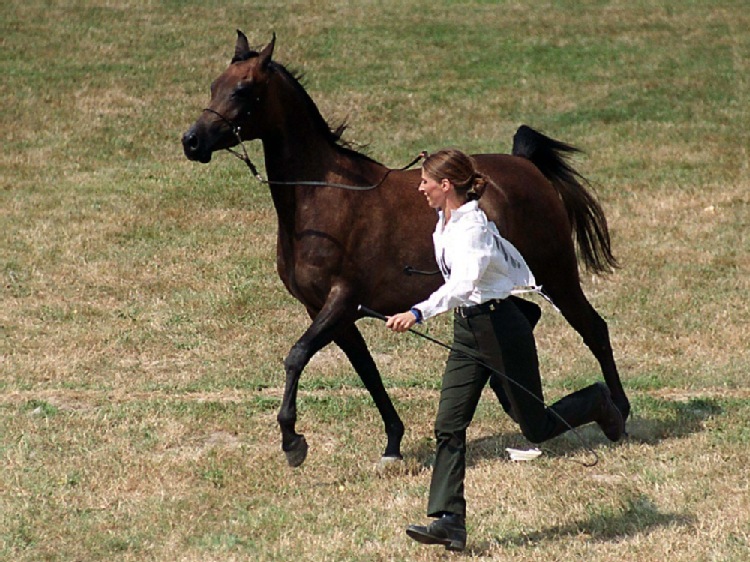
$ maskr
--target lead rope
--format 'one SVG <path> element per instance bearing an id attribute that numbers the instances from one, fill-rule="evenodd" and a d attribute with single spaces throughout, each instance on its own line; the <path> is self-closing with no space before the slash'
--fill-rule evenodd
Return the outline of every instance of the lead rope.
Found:
<path id="1" fill-rule="evenodd" d="M 450 351 L 459 353 L 472 360 L 481 366 L 502 377 L 506 380 L 522 390 L 546 407 L 543 400 L 524 386 L 518 382 L 509 377 L 504 373 L 500 372 L 489 365 L 479 357 L 470 352 L 452 347 L 445 343 L 422 332 L 410 328 L 408 331 Z M 584 449 L 594 457 L 593 462 L 578 461 L 571 459 L 573 462 L 577 462 L 586 467 L 592 467 L 599 463 L 599 455 L 580 434 L 577 429 L 573 427 L 559 414 L 553 408 L 545 408 L 549 411 L 563 423 L 576 437 Z M 358 311 L 365 316 L 387 321 L 387 317 L 379 313 L 359 304 Z"/>
<path id="2" fill-rule="evenodd" d="M 397 169 L 388 169 L 381 179 L 375 184 L 364 186 L 360 186 L 320 181 L 280 181 L 264 179 L 258 171 L 256 167 L 249 157 L 248 153 L 240 134 L 240 126 L 234 123 L 222 114 L 210 108 L 204 108 L 204 110 L 214 114 L 224 121 L 230 128 L 236 139 L 238 144 L 242 149 L 242 153 L 227 147 L 225 150 L 245 163 L 255 178 L 261 183 L 268 185 L 296 186 L 297 185 L 308 186 L 331 187 L 355 191 L 366 191 L 374 189 L 380 186 L 393 171 L 404 171 L 409 169 L 421 160 L 427 156 L 427 152 L 423 151 L 415 158 L 405 166 Z"/>

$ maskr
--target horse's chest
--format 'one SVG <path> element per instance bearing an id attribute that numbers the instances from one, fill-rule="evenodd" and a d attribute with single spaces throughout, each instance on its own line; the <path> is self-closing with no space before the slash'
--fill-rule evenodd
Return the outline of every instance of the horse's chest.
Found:
<path id="1" fill-rule="evenodd" d="M 277 259 L 277 268 L 281 278 L 291 293 L 303 303 L 316 302 L 323 298 L 330 290 L 332 278 L 341 271 L 342 263 L 344 257 L 343 246 L 335 241 L 331 236 L 320 231 L 311 230 L 301 232 L 296 236 L 293 244 L 279 244 Z"/>

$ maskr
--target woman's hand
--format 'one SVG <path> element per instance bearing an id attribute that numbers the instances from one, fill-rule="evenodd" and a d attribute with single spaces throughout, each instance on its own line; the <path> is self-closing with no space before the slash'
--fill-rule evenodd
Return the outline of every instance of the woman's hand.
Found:
<path id="1" fill-rule="evenodd" d="M 403 332 L 408 330 L 416 324 L 417 320 L 415 315 L 411 311 L 408 311 L 387 317 L 386 326 L 396 332 Z"/>

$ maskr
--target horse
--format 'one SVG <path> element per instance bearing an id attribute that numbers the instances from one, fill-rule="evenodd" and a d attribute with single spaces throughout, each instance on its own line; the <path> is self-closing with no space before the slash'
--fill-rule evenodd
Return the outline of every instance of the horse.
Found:
<path id="1" fill-rule="evenodd" d="M 439 275 L 413 275 L 412 271 L 436 271 L 431 235 L 437 218 L 416 189 L 421 175 L 419 169 L 391 169 L 362 153 L 342 139 L 343 127 L 332 129 L 296 75 L 273 59 L 276 36 L 260 50 L 252 49 L 245 34 L 238 30 L 234 54 L 228 67 L 212 82 L 210 102 L 181 139 L 186 158 L 207 164 L 217 150 L 236 151 L 243 141 L 261 140 L 268 185 L 277 217 L 277 272 L 287 291 L 304 306 L 312 322 L 291 348 L 284 361 L 285 387 L 277 417 L 287 462 L 292 467 L 300 466 L 309 454 L 305 436 L 296 431 L 298 383 L 304 368 L 316 352 L 333 342 L 342 350 L 372 397 L 385 425 L 386 445 L 382 460 L 400 459 L 404 425 L 392 403 L 366 343 L 355 323 L 364 316 L 360 305 L 387 315 L 399 312 L 426 298 L 443 283 Z M 612 251 L 606 218 L 598 201 L 586 188 L 587 182 L 568 162 L 568 157 L 579 150 L 523 125 L 514 136 L 512 154 L 473 154 L 479 169 L 495 182 L 481 198 L 481 207 L 506 239 L 518 248 L 546 293 L 596 357 L 614 401 L 626 419 L 631 406 L 623 388 L 613 356 L 607 325 L 588 301 L 581 287 L 576 246 L 585 267 L 595 273 L 609 272 L 618 265 Z M 511 416 L 499 386 L 490 382 L 502 404 Z"/>

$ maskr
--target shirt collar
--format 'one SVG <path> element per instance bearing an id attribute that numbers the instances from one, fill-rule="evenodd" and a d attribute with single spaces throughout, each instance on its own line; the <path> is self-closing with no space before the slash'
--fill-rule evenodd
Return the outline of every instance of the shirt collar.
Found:
<path id="1" fill-rule="evenodd" d="M 444 219 L 445 213 L 442 209 L 438 211 L 438 231 L 441 232 L 447 227 L 448 223 L 453 223 L 461 218 L 462 216 L 467 215 L 475 211 L 479 208 L 477 200 L 473 200 L 464 204 L 452 212 L 450 220 L 446 223 L 444 223 Z"/>
<path id="2" fill-rule="evenodd" d="M 462 216 L 473 212 L 478 209 L 478 203 L 475 199 L 464 204 L 460 207 L 451 213 L 451 220 L 458 219 Z"/>

